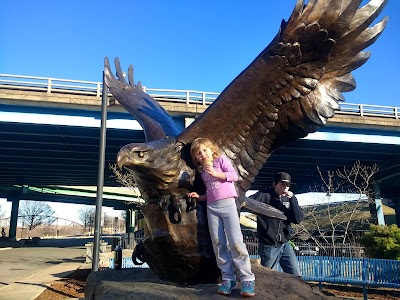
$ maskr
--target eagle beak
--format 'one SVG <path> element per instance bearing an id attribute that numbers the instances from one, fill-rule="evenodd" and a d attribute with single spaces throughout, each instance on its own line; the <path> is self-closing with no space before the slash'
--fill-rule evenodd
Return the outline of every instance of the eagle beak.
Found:
<path id="1" fill-rule="evenodd" d="M 129 157 L 128 152 L 126 149 L 123 149 L 119 151 L 117 155 L 117 164 L 120 169 L 122 169 L 126 162 L 129 161 Z"/>

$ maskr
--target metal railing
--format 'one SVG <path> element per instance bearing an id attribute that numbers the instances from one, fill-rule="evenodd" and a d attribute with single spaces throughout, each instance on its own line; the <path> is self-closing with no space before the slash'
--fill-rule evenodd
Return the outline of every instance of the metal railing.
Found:
<path id="1" fill-rule="evenodd" d="M 297 256 L 323 256 L 342 257 L 346 257 L 361 258 L 365 257 L 365 247 L 358 244 L 341 244 L 339 243 L 334 245 L 326 243 L 300 243 L 302 244 L 296 243 L 295 248 L 295 252 Z M 250 257 L 258 257 L 258 238 L 250 238 L 244 237 L 244 241 L 247 247 Z"/>
<path id="2" fill-rule="evenodd" d="M 122 259 L 122 263 L 121 267 L 122 269 L 133 268 L 149 268 L 148 264 L 146 263 L 140 264 L 142 265 L 135 265 L 132 260 L 132 257 L 123 257 Z M 108 260 L 110 270 L 111 269 L 114 269 L 114 258 L 109 258 L 109 262 Z"/>
<path id="3" fill-rule="evenodd" d="M 4 88 L 21 90 L 28 91 L 36 91 L 50 93 L 67 93 L 92 96 L 101 97 L 102 86 L 102 82 L 96 82 L 50 78 L 31 76 L 25 76 L 5 74 L 0 74 L 0 87 Z"/>
<path id="4" fill-rule="evenodd" d="M 35 91 L 57 94 L 66 94 L 83 95 L 101 97 L 102 86 L 102 82 L 97 82 L 74 80 L 29 76 L 5 74 L 0 74 L 0 88 L 29 91 Z M 181 103 L 199 105 L 209 105 L 218 97 L 219 93 L 190 90 L 156 89 L 144 87 L 144 91 L 158 101 Z M 400 108 L 396 107 L 364 104 L 340 103 L 341 109 L 336 113 L 340 114 L 353 115 L 364 117 L 365 116 L 400 119 Z"/>
<path id="5" fill-rule="evenodd" d="M 101 97 L 102 87 L 102 82 L 97 82 L 73 80 L 39 77 L 4 74 L 0 74 L 0 88 L 37 92 L 43 92 L 57 94 L 69 94 L 90 96 Z M 190 104 L 209 105 L 218 97 L 219 93 L 207 92 L 192 90 L 153 89 L 151 88 L 143 87 L 144 91 L 158 101 L 172 102 Z"/>
<path id="6" fill-rule="evenodd" d="M 346 257 L 361 258 L 365 257 L 365 247 L 358 244 L 346 244 L 336 243 L 335 245 L 327 243 L 304 243 L 300 244 L 296 244 L 296 249 L 295 251 L 298 256 L 323 256 L 342 257 Z"/>
<path id="7" fill-rule="evenodd" d="M 362 104 L 344 103 L 340 103 L 340 111 L 337 111 L 337 113 L 342 114 L 351 115 L 355 115 L 363 117 L 365 116 L 380 117 L 400 119 L 400 108 L 398 107 L 383 106 L 375 105 Z"/>
<path id="8" fill-rule="evenodd" d="M 295 250 L 296 256 L 321 256 L 344 257 L 362 258 L 365 257 L 365 247 L 358 244 L 336 244 L 334 245 L 326 243 L 303 243 L 301 244 L 296 244 Z M 122 235 L 120 239 L 121 243 L 121 247 L 124 249 L 129 249 L 133 250 L 138 243 L 143 240 L 144 236 L 143 234 L 126 233 Z M 244 236 L 244 241 L 247 247 L 250 256 L 254 258 L 258 256 L 258 238 L 248 237 Z"/>
<path id="9" fill-rule="evenodd" d="M 400 288 L 400 261 L 396 260 L 377 259 L 369 258 L 357 258 L 335 257 L 322 256 L 312 257 L 298 257 L 299 265 L 303 279 L 310 281 L 346 284 L 352 284 L 375 287 L 381 287 Z"/>

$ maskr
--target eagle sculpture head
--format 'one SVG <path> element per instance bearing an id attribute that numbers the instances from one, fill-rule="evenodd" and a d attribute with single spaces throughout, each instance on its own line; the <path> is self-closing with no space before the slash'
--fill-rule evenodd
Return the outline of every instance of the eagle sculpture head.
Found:
<path id="1" fill-rule="evenodd" d="M 165 139 L 153 141 L 145 143 L 134 143 L 126 145 L 120 150 L 117 156 L 117 163 L 120 168 L 124 167 L 130 171 L 136 182 L 143 197 L 149 200 L 154 199 L 158 199 L 167 193 L 178 194 L 181 189 L 183 194 L 189 189 L 193 182 L 194 178 L 194 171 L 190 168 L 188 168 L 186 163 L 181 157 L 181 144 L 177 143 L 173 137 L 166 137 Z"/>

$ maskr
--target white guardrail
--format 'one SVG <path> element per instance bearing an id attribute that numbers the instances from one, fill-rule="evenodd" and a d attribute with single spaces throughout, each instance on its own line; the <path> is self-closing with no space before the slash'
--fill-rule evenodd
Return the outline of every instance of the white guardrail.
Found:
<path id="1" fill-rule="evenodd" d="M 50 78 L 31 76 L 27 76 L 4 74 L 0 74 L 0 88 L 4 88 L 31 91 L 38 91 L 50 93 L 67 93 L 92 96 L 101 97 L 102 87 L 102 82 L 96 82 Z M 181 103 L 192 104 L 209 105 L 218 97 L 219 93 L 190 90 L 154 89 L 144 87 L 144 91 L 158 101 L 174 102 Z M 341 110 L 336 113 L 351 115 L 380 117 L 400 119 L 400 107 L 395 107 L 374 105 L 347 103 L 340 103 Z"/>

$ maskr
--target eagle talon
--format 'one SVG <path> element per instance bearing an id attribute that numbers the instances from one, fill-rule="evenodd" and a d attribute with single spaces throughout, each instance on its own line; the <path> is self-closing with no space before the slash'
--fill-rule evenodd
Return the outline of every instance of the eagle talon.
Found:
<path id="1" fill-rule="evenodd" d="M 135 248 L 132 254 L 132 262 L 136 265 L 141 265 L 145 263 L 144 253 L 145 251 L 144 246 L 142 241 L 140 241 L 135 247 Z M 138 258 L 141 262 L 139 262 L 137 260 Z"/>
<path id="2" fill-rule="evenodd" d="M 178 208 L 172 216 L 173 217 L 173 221 L 172 223 L 176 224 L 181 222 L 182 214 L 181 208 Z M 175 213 L 177 216 L 176 220 L 175 218 Z"/>
<path id="3" fill-rule="evenodd" d="M 171 202 L 169 206 L 169 214 L 170 222 L 174 224 L 177 224 L 181 222 L 182 216 L 182 206 L 177 200 L 172 202 Z M 176 219 L 175 217 L 176 215 Z"/>
<path id="4" fill-rule="evenodd" d="M 161 209 L 165 211 L 166 209 L 167 211 L 167 209 L 170 204 L 169 196 L 165 195 L 166 196 L 161 196 L 159 201 L 158 204 Z"/>

